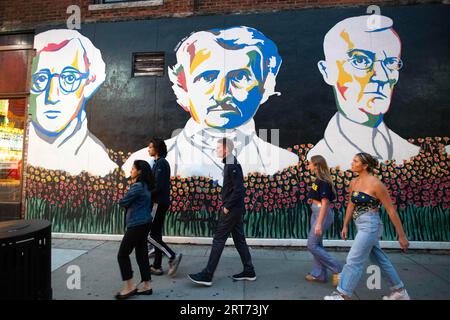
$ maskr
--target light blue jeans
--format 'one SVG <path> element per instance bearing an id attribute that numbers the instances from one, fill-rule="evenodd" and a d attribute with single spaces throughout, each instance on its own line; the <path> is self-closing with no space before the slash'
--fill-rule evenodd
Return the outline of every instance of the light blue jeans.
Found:
<path id="1" fill-rule="evenodd" d="M 340 273 L 342 269 L 342 264 L 336 258 L 332 256 L 327 252 L 323 246 L 323 236 L 315 236 L 314 230 L 316 223 L 320 213 L 320 207 L 313 203 L 311 206 L 312 211 L 311 222 L 311 228 L 309 233 L 307 245 L 308 249 L 314 257 L 312 270 L 310 274 L 316 278 L 322 280 L 326 280 L 327 270 L 328 268 L 334 273 Z M 334 211 L 330 208 L 328 208 L 327 212 L 322 225 L 322 234 L 324 234 L 326 230 L 328 230 L 332 224 L 334 219 Z"/>
<path id="2" fill-rule="evenodd" d="M 355 222 L 357 229 L 357 233 L 352 246 L 347 257 L 346 263 L 340 275 L 339 283 L 337 290 L 341 293 L 351 297 L 362 275 L 364 266 L 369 259 L 373 262 L 379 265 L 383 273 L 387 278 L 391 286 L 391 290 L 405 287 L 396 270 L 387 256 L 380 247 L 379 242 L 382 232 L 383 225 L 380 219 L 378 212 L 373 211 L 369 211 L 359 216 Z"/>

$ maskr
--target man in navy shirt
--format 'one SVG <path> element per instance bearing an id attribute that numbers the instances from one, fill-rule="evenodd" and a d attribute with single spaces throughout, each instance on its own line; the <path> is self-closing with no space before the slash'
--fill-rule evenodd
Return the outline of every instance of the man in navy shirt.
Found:
<path id="1" fill-rule="evenodd" d="M 165 158 L 167 154 L 167 147 L 164 140 L 154 138 L 149 145 L 149 155 L 155 159 L 155 161 L 152 169 L 155 176 L 155 188 L 152 192 L 152 198 L 155 206 L 157 206 L 155 215 L 152 222 L 150 235 L 148 239 L 155 248 L 155 256 L 153 264 L 150 268 L 151 273 L 155 275 L 163 275 L 162 262 L 162 254 L 164 253 L 169 259 L 169 276 L 174 276 L 183 255 L 181 254 L 176 255 L 162 239 L 163 227 L 166 213 L 170 205 L 170 166 L 168 162 Z"/>
<path id="2" fill-rule="evenodd" d="M 224 167 L 224 177 L 222 191 L 222 202 L 223 204 L 214 238 L 208 263 L 205 269 L 199 273 L 188 275 L 189 279 L 195 283 L 211 287 L 213 275 L 217 266 L 228 236 L 231 232 L 236 249 L 239 254 L 244 267 L 244 271 L 231 277 L 237 281 L 242 280 L 255 281 L 256 277 L 249 250 L 245 237 L 243 228 L 244 204 L 245 191 L 243 173 L 241 166 L 232 154 L 234 146 L 230 139 L 224 138 L 218 141 L 216 152 L 217 156 L 223 159 Z"/>

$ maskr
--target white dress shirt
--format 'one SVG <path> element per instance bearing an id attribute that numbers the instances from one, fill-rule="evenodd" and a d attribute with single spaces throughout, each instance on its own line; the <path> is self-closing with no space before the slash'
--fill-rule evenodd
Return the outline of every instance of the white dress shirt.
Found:
<path id="1" fill-rule="evenodd" d="M 224 163 L 216 155 L 216 148 L 218 139 L 225 137 L 233 140 L 235 147 L 233 154 L 235 155 L 242 167 L 244 176 L 252 172 L 257 172 L 269 175 L 298 163 L 299 159 L 297 155 L 284 149 L 280 148 L 265 141 L 257 136 L 253 119 L 242 125 L 234 129 L 223 130 L 211 128 L 206 128 L 200 125 L 191 118 L 180 133 L 174 137 L 165 141 L 168 149 L 168 153 L 166 158 L 171 167 L 171 175 L 184 177 L 195 176 L 203 176 L 208 177 L 222 184 Z M 124 172 L 128 175 L 133 162 L 137 159 L 152 161 L 147 148 L 144 148 L 132 154 L 123 166 Z"/>
<path id="2" fill-rule="evenodd" d="M 49 137 L 39 132 L 31 121 L 29 131 L 28 158 L 28 164 L 38 167 L 42 167 L 51 170 L 63 170 L 73 175 L 79 175 L 83 170 L 94 176 L 104 176 L 115 170 L 118 166 L 109 157 L 105 147 L 102 142 L 95 137 L 88 129 L 85 111 L 82 111 L 81 120 L 74 119 L 64 131 L 60 135 L 55 138 Z"/>
<path id="3" fill-rule="evenodd" d="M 410 143 L 391 130 L 382 122 L 375 128 L 366 126 L 349 119 L 337 112 L 329 122 L 324 134 L 324 138 L 317 143 L 309 152 L 307 156 L 308 161 L 314 155 L 322 155 L 327 161 L 329 167 L 335 167 L 339 166 L 342 170 L 346 170 L 350 169 L 352 160 L 355 154 L 362 152 L 370 153 L 380 161 L 395 160 L 397 164 L 401 164 L 419 153 L 420 147 Z"/>

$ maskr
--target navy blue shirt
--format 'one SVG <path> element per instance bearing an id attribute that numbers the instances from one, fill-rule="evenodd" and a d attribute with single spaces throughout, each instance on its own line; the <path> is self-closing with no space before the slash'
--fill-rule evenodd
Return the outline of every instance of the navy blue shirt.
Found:
<path id="1" fill-rule="evenodd" d="M 335 198 L 335 194 L 333 192 L 332 187 L 330 183 L 319 179 L 316 179 L 311 185 L 310 189 L 307 195 L 308 198 L 320 201 L 324 198 L 328 199 L 331 203 Z"/>
<path id="2" fill-rule="evenodd" d="M 166 204 L 166 205 L 170 204 L 170 165 L 166 159 L 160 156 L 155 162 L 152 169 L 155 177 L 155 188 L 152 192 L 153 200 L 155 203 L 162 204 Z"/>
<path id="3" fill-rule="evenodd" d="M 224 177 L 222 191 L 222 197 L 223 207 L 230 210 L 235 209 L 244 209 L 244 204 L 245 190 L 243 172 L 241 166 L 237 161 L 237 159 L 231 155 L 226 158 L 222 159 L 225 164 L 224 169 Z"/>

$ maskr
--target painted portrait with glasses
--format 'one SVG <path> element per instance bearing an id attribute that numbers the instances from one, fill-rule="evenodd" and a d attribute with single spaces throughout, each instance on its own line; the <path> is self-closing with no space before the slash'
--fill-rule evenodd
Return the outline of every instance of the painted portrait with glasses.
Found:
<path id="1" fill-rule="evenodd" d="M 54 29 L 36 35 L 34 46 L 36 53 L 32 65 L 32 73 L 30 87 L 29 110 L 31 120 L 29 132 L 29 156 L 28 163 L 35 166 L 53 170 L 63 170 L 73 175 L 78 174 L 85 171 L 92 175 L 104 176 L 118 167 L 110 158 L 103 143 L 88 130 L 85 104 L 99 88 L 105 79 L 105 65 L 100 52 L 87 37 L 74 30 Z"/>
<path id="2" fill-rule="evenodd" d="M 325 157 L 329 165 L 335 167 L 339 166 L 343 170 L 349 169 L 354 154 L 360 152 L 369 153 L 377 157 L 379 161 L 393 160 L 400 164 L 418 154 L 419 147 L 410 143 L 388 128 L 383 120 L 391 105 L 391 99 L 403 65 L 401 54 L 402 47 L 400 37 L 393 28 L 393 22 L 390 18 L 383 16 L 376 16 L 375 24 L 371 21 L 374 17 L 368 16 L 351 17 L 341 21 L 331 28 L 325 36 L 323 44 L 325 59 L 318 62 L 318 68 L 325 82 L 332 87 L 336 103 L 337 112 L 328 124 L 323 137 L 308 154 L 308 159 L 319 154 Z"/>

